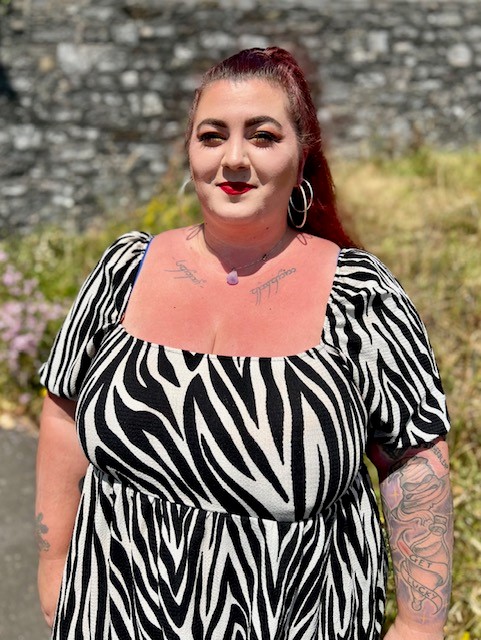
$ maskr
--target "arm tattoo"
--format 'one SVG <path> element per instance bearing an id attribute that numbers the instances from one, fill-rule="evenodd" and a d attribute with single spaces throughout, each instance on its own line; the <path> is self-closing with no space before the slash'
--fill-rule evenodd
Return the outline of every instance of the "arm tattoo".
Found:
<path id="1" fill-rule="evenodd" d="M 436 471 L 430 461 L 422 455 L 416 455 L 408 460 L 403 466 L 392 472 L 384 482 L 383 495 L 383 502 L 390 535 L 393 563 L 396 575 L 398 602 L 408 609 L 418 622 L 429 624 L 433 619 L 442 624 L 446 614 L 449 601 L 450 586 L 452 530 L 452 507 L 448 472 Z M 443 469 L 447 471 L 448 465 L 440 449 L 436 446 L 431 449 Z"/>
<path id="2" fill-rule="evenodd" d="M 431 449 L 436 456 L 440 462 L 443 467 L 447 470 L 449 470 L 449 466 L 446 461 L 445 461 L 441 451 L 440 452 L 439 447 L 435 446 Z"/>
<path id="3" fill-rule="evenodd" d="M 296 272 L 296 270 L 294 267 L 287 270 L 283 269 L 280 269 L 276 276 L 254 288 L 249 292 L 256 296 L 256 304 L 260 304 L 262 300 L 263 292 L 267 290 L 267 296 L 269 299 L 271 292 L 271 287 L 275 287 L 274 293 L 278 292 L 280 280 Z"/>
<path id="4" fill-rule="evenodd" d="M 50 548 L 50 543 L 43 537 L 49 530 L 47 526 L 42 522 L 43 518 L 43 513 L 38 513 L 35 522 L 35 533 L 39 552 L 44 551 L 48 551 Z"/>
<path id="5" fill-rule="evenodd" d="M 205 279 L 199 279 L 195 274 L 197 273 L 196 270 L 189 269 L 185 264 L 185 259 L 181 260 L 177 260 L 175 263 L 177 268 L 170 270 L 166 270 L 166 272 L 176 273 L 180 275 L 175 276 L 176 279 L 188 279 L 196 285 L 202 287 L 206 281 Z"/>

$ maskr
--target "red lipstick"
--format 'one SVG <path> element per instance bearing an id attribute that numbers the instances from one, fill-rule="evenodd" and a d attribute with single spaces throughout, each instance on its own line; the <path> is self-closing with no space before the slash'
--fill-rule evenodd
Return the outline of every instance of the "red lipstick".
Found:
<path id="1" fill-rule="evenodd" d="M 255 187 L 247 183 L 243 182 L 226 182 L 218 185 L 223 191 L 229 195 L 240 195 L 247 192 Z"/>

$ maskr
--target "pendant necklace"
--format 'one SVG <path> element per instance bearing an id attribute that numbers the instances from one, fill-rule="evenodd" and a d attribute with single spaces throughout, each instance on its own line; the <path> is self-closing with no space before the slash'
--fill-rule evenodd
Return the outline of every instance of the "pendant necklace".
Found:
<path id="1" fill-rule="evenodd" d="M 259 258 L 253 261 L 241 266 L 235 267 L 236 266 L 231 266 L 230 270 L 226 277 L 227 284 L 232 285 L 237 285 L 239 282 L 238 272 L 248 268 L 257 264 L 261 262 L 266 262 L 274 251 L 275 251 L 282 242 L 287 234 L 287 229 L 284 235 L 280 239 L 270 250 L 265 253 Z M 204 234 L 204 240 L 207 246 L 215 253 L 211 246 L 206 242 Z"/>

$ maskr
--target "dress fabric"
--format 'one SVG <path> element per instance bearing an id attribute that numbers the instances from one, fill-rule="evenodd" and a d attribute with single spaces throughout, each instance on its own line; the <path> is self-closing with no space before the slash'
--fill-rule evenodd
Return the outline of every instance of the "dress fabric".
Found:
<path id="1" fill-rule="evenodd" d="M 371 438 L 392 449 L 423 444 L 447 432 L 449 427 L 443 391 L 424 327 L 403 289 L 379 260 L 365 251 L 347 248 L 340 253 L 320 343 L 302 353 L 284 357 L 237 357 L 196 353 L 150 343 L 130 335 L 120 323 L 150 236 L 137 231 L 122 236 L 109 248 L 83 286 L 42 369 L 42 381 L 53 394 L 77 400 L 77 428 L 81 444 L 90 462 L 66 566 L 52 636 L 53 640 L 303 640 L 378 639 L 384 615 L 386 556 L 377 505 L 362 457 Z"/>

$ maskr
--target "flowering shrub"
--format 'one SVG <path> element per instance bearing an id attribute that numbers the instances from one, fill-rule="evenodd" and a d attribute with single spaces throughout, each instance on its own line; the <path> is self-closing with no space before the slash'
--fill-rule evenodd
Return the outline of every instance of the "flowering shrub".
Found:
<path id="1" fill-rule="evenodd" d="M 56 328 L 55 323 L 66 314 L 64 305 L 48 302 L 40 290 L 36 278 L 26 278 L 11 262 L 8 255 L 0 248 L 0 385 L 2 389 L 2 399 L 21 412 L 30 411 L 40 391 L 40 387 L 37 370 L 47 354 Z"/>

